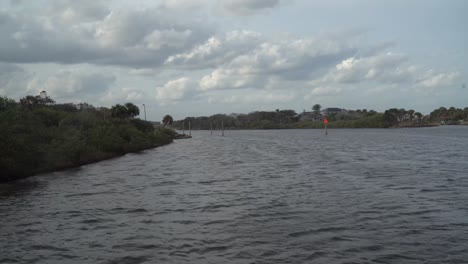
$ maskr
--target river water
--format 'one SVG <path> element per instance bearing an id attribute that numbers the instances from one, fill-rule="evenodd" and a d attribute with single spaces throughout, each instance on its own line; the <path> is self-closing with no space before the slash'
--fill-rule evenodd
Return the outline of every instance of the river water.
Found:
<path id="1" fill-rule="evenodd" d="M 216 131 L 212 137 L 207 131 L 193 132 L 194 138 L 175 142 L 166 146 L 70 170 L 37 176 L 13 183 L 0 185 L 0 263 L 321 263 L 468 263 L 468 127 L 439 127 L 440 128 L 330 130 L 327 137 L 319 130 L 227 131 L 223 138 Z"/>

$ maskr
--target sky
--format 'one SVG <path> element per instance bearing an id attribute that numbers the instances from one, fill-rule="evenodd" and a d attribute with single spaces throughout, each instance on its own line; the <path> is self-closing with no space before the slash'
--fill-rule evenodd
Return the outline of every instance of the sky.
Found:
<path id="1" fill-rule="evenodd" d="M 82 102 L 109 107 L 118 103 L 133 102 L 142 108 L 145 103 L 148 119 L 158 121 L 166 114 L 171 114 L 175 119 L 221 113 L 246 113 L 258 110 L 292 109 L 297 112 L 310 111 L 313 104 L 321 104 L 323 108 L 334 107 L 383 111 L 393 107 L 411 109 L 427 114 L 434 109 L 443 106 L 468 107 L 468 101 L 468 39 L 467 26 L 468 1 L 462 0 L 353 0 L 167 0 L 163 1 L 85 0 L 0 0 L 0 95 L 16 99 L 45 90 L 57 103 Z"/>

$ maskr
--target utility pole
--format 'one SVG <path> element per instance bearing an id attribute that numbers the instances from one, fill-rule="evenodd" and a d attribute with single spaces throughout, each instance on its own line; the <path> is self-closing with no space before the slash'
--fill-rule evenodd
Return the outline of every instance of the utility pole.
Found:
<path id="1" fill-rule="evenodd" d="M 144 108 L 144 115 L 145 121 L 147 121 L 146 114 L 146 108 L 145 104 L 142 104 Z"/>

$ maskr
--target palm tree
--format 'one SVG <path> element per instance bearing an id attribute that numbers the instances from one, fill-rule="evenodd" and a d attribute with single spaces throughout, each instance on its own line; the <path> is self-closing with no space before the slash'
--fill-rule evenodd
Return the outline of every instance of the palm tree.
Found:
<path id="1" fill-rule="evenodd" d="M 127 107 L 127 112 L 128 116 L 133 118 L 134 117 L 138 116 L 140 112 L 139 113 L 139 108 L 134 104 L 129 102 L 125 104 L 126 109 Z"/>
<path id="2" fill-rule="evenodd" d="M 320 104 L 315 104 L 314 106 L 313 104 L 312 110 L 317 114 L 319 114 L 321 109 L 322 108 Z"/>
<path id="3" fill-rule="evenodd" d="M 167 125 L 171 125 L 173 123 L 173 119 L 172 116 L 168 115 L 165 115 L 162 121 L 163 125 L 164 128 Z"/>

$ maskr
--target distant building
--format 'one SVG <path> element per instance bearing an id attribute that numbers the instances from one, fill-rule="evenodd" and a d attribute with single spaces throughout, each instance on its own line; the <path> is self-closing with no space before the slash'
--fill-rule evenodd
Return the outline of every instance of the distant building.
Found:
<path id="1" fill-rule="evenodd" d="M 298 114 L 298 117 L 299 121 L 322 121 L 323 119 L 323 115 L 319 113 L 318 115 L 316 112 L 309 112 L 303 111 L 302 113 Z"/>
<path id="2" fill-rule="evenodd" d="M 347 111 L 345 109 L 337 108 L 326 108 L 321 111 L 321 112 L 323 116 L 326 116 L 331 114 L 335 114 L 345 112 Z"/>

